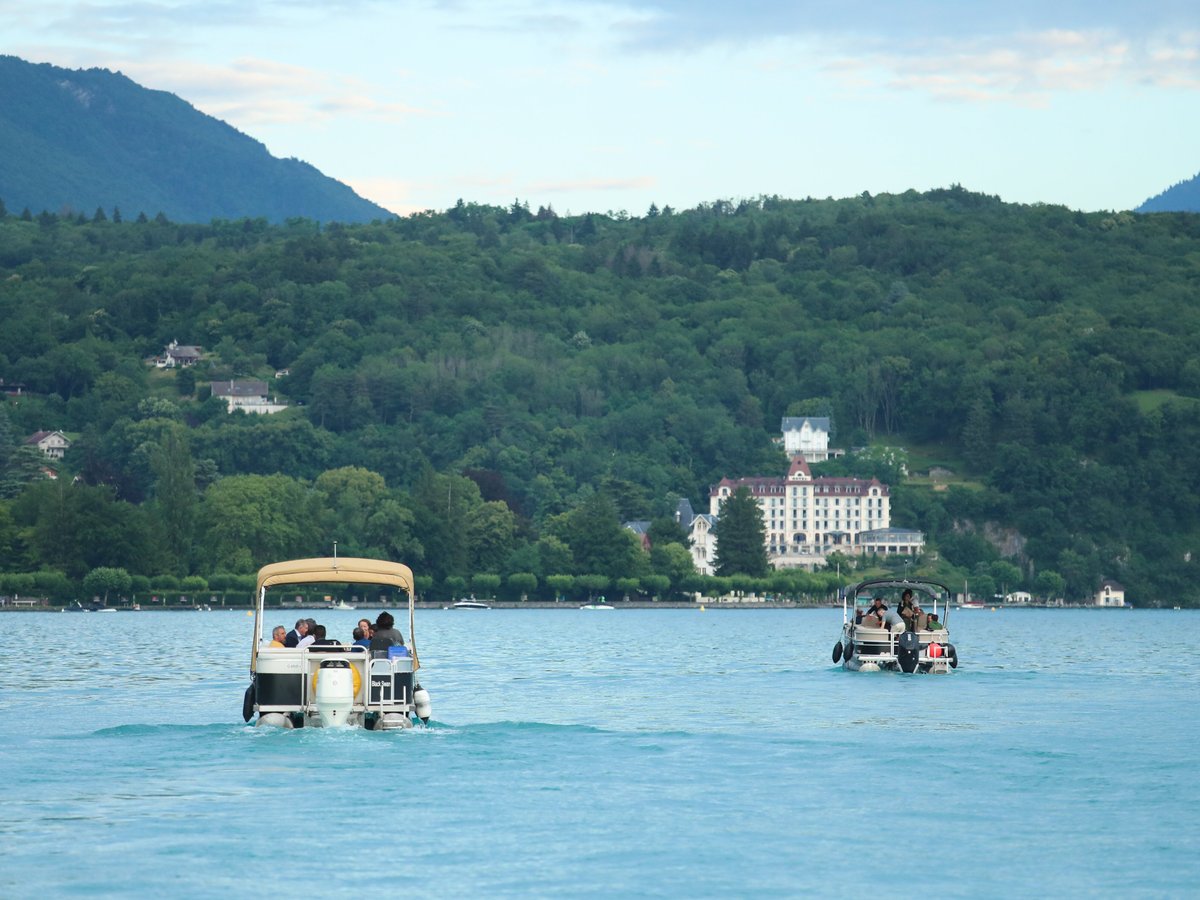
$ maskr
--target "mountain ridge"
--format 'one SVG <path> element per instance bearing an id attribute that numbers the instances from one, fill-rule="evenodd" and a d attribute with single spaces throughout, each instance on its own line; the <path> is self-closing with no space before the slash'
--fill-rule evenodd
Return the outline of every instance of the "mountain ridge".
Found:
<path id="1" fill-rule="evenodd" d="M 175 94 L 144 87 L 121 73 L 99 68 L 72 70 L 0 54 L 0 196 L 9 208 L 90 213 L 97 208 L 119 208 L 126 214 L 161 212 L 177 222 L 263 217 L 277 223 L 293 217 L 361 223 L 395 215 L 303 161 L 273 157 L 261 142 L 202 112 Z"/>

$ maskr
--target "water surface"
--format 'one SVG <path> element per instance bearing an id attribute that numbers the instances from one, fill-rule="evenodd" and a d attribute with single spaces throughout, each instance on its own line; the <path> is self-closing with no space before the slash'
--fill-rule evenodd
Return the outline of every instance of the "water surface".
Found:
<path id="1" fill-rule="evenodd" d="M 3 614 L 10 651 L 0 657 L 0 773 L 0 896 L 242 896 L 288 888 L 336 898 L 376 890 L 430 897 L 503 896 L 790 897 L 929 890 L 943 896 L 1194 896 L 1200 871 L 1193 820 L 1200 798 L 1194 779 L 1200 651 L 1174 634 L 1200 623 L 1194 611 L 952 611 L 949 624 L 963 665 L 949 677 L 848 673 L 830 663 L 841 610 L 564 610 L 418 611 L 416 638 L 434 711 L 431 727 L 404 733 L 255 729 L 240 722 L 253 620 L 242 611 Z M 309 613 L 347 641 L 358 612 Z"/>

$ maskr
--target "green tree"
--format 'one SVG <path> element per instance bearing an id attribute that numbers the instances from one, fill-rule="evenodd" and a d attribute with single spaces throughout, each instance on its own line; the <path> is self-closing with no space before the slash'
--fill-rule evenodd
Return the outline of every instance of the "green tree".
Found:
<path id="1" fill-rule="evenodd" d="M 131 583 L 131 576 L 124 568 L 99 567 L 93 569 L 84 576 L 82 586 L 86 595 L 101 597 L 101 605 L 107 605 L 110 593 L 119 595 L 129 590 Z"/>
<path id="2" fill-rule="evenodd" d="M 722 503 L 714 530 L 716 541 L 714 569 L 718 576 L 744 575 L 758 577 L 764 576 L 770 571 L 765 543 L 765 531 L 759 507 L 745 486 L 741 486 Z"/>
<path id="3" fill-rule="evenodd" d="M 209 572 L 220 569 L 250 572 L 270 562 L 315 555 L 321 550 L 316 541 L 313 523 L 316 517 L 312 494 L 294 479 L 283 475 L 247 475 L 226 477 L 207 488 L 201 505 L 199 519 L 201 537 L 197 550 L 200 560 Z"/>
<path id="4" fill-rule="evenodd" d="M 1038 596 L 1046 600 L 1054 600 L 1062 597 L 1065 586 L 1065 580 L 1058 572 L 1048 569 L 1040 571 L 1035 579 L 1034 588 Z"/>
<path id="5" fill-rule="evenodd" d="M 477 595 L 485 597 L 494 597 L 502 582 L 501 576 L 490 573 L 476 573 L 471 576 L 471 585 L 472 589 Z"/>
<path id="6" fill-rule="evenodd" d="M 516 572 L 509 575 L 506 580 L 508 587 L 522 600 L 527 599 L 528 595 L 533 594 L 537 589 L 539 582 L 535 574 L 527 572 Z"/>
<path id="7" fill-rule="evenodd" d="M 642 562 L 640 544 L 633 533 L 621 526 L 615 507 L 607 497 L 595 493 L 579 507 L 571 512 L 555 518 L 548 525 L 549 530 L 570 547 L 577 574 L 591 573 L 622 573 L 637 572 Z"/>
<path id="8" fill-rule="evenodd" d="M 180 427 L 173 427 L 164 432 L 163 437 L 151 456 L 151 467 L 155 477 L 153 513 L 161 529 L 161 537 L 169 559 L 168 568 L 176 574 L 185 575 L 189 572 L 198 500 L 195 481 L 195 469 L 184 430 Z"/>

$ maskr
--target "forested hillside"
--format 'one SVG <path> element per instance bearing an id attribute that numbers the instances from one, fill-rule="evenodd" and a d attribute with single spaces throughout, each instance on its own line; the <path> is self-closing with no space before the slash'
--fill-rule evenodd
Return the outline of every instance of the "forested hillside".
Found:
<path id="1" fill-rule="evenodd" d="M 709 485 L 723 476 L 782 473 L 786 462 L 773 442 L 784 414 L 832 415 L 837 446 L 906 447 L 910 480 L 901 484 L 897 466 L 854 457 L 838 466 L 893 483 L 893 523 L 925 528 L 932 552 L 924 565 L 949 579 L 1051 589 L 1059 578 L 1069 600 L 1090 594 L 1101 577 L 1118 578 L 1139 605 L 1197 603 L 1196 555 L 1200 548 L 1200 217 L 1184 214 L 1084 214 L 1053 206 L 1016 206 L 959 189 L 835 200 L 718 202 L 692 210 L 568 218 L 516 204 L 506 210 L 461 203 L 449 212 L 356 226 L 228 221 L 197 225 L 5 217 L 0 225 L 0 377 L 27 390 L 0 413 L 0 563 L 8 572 L 61 571 L 73 579 L 100 565 L 147 575 L 241 573 L 278 558 L 342 551 L 409 559 L 439 592 L 477 575 L 544 584 L 555 574 L 687 580 L 664 522 L 654 559 L 621 540 L 618 520 L 668 517 L 680 495 L 704 509 Z M 295 407 L 274 416 L 229 415 L 205 390 L 210 379 L 261 377 Z M 19 440 L 37 429 L 61 429 L 75 439 L 58 482 L 42 482 Z M 165 373 L 143 362 L 173 340 L 205 348 L 197 367 Z"/>
<path id="2" fill-rule="evenodd" d="M 390 213 L 299 159 L 275 159 L 261 143 L 197 109 L 173 94 L 144 88 L 119 73 L 101 69 L 71 70 L 0 55 L 0 195 L 15 212 L 69 209 L 92 218 L 100 208 L 105 217 L 163 214 L 174 220 L 207 222 L 215 218 L 262 216 L 279 223 L 293 216 L 353 223 L 391 217 Z"/>

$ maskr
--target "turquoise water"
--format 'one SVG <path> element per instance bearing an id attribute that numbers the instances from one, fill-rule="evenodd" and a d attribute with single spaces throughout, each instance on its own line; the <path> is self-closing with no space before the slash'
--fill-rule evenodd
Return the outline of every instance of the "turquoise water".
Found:
<path id="1" fill-rule="evenodd" d="M 432 727 L 404 733 L 255 729 L 240 722 L 252 623 L 245 613 L 4 614 L 9 650 L 0 657 L 0 896 L 245 896 L 278 890 L 333 897 L 373 891 L 428 897 L 783 897 L 925 892 L 948 897 L 1195 896 L 1200 864 L 1194 820 L 1200 797 L 1194 778 L 1200 651 L 1177 635 L 1200 621 L 1193 611 L 952 611 L 950 623 L 963 665 L 949 677 L 846 673 L 829 661 L 841 610 L 707 610 L 418 611 L 417 643 L 433 705 Z M 357 612 L 312 614 L 346 639 Z"/>

